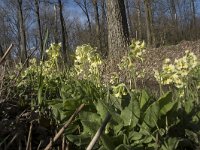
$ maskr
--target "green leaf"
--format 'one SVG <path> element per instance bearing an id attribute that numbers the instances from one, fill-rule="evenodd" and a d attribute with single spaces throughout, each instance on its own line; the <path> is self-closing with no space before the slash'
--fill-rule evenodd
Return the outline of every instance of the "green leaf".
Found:
<path id="1" fill-rule="evenodd" d="M 121 115 L 122 120 L 123 118 L 124 126 L 130 126 L 130 124 L 132 128 L 136 126 L 140 117 L 140 110 L 139 103 L 136 98 L 135 100 L 133 95 L 132 97 L 131 95 L 131 99 L 129 104 L 127 108 L 126 106 L 124 110 L 122 110 Z"/>
<path id="2" fill-rule="evenodd" d="M 103 105 L 111 115 L 113 117 L 111 117 L 113 121 L 114 121 L 119 124 L 123 123 L 122 117 L 121 119 L 119 112 L 118 114 L 118 110 L 115 110 L 117 109 L 113 106 L 109 104 L 107 104 L 103 102 L 102 103 Z"/>
<path id="3" fill-rule="evenodd" d="M 80 123 L 79 122 L 75 120 L 72 125 L 71 123 L 68 127 L 68 128 L 65 129 L 64 134 L 67 135 L 74 133 L 75 133 L 75 132 L 80 130 Z"/>
<path id="4" fill-rule="evenodd" d="M 130 146 L 128 146 L 124 144 L 121 144 L 114 149 L 116 150 L 130 150 Z"/>
<path id="5" fill-rule="evenodd" d="M 54 118 L 58 121 L 61 121 L 61 111 L 63 107 L 62 108 L 62 103 L 57 103 L 53 105 L 50 105 L 52 111 L 54 116 L 56 117 Z"/>
<path id="6" fill-rule="evenodd" d="M 146 126 L 147 124 L 147 126 L 152 128 L 155 127 L 157 122 L 159 118 L 159 104 L 156 102 L 155 102 L 151 104 L 147 109 L 144 114 L 144 118 L 142 126 Z"/>
<path id="7" fill-rule="evenodd" d="M 96 105 L 97 112 L 101 117 L 101 119 L 104 119 L 105 118 L 108 111 L 107 110 L 104 106 L 100 100 L 96 101 L 98 102 L 94 102 L 95 107 Z"/>
<path id="8" fill-rule="evenodd" d="M 160 117 L 162 115 L 166 115 L 168 111 L 169 112 L 171 110 L 176 102 L 177 101 L 172 101 L 172 92 L 168 92 L 166 93 L 161 97 L 160 97 L 158 101 L 160 109 Z"/>
<path id="9" fill-rule="evenodd" d="M 142 139 L 142 143 L 146 143 L 144 144 L 150 143 L 153 139 L 152 135 L 148 135 L 150 136 L 146 136 Z"/>
<path id="10" fill-rule="evenodd" d="M 186 113 L 188 114 L 193 110 L 194 106 L 194 102 L 190 100 L 189 100 L 187 101 L 186 101 L 184 105 Z"/>
<path id="11" fill-rule="evenodd" d="M 101 134 L 101 139 L 103 146 L 104 149 L 109 150 L 113 150 L 114 148 L 115 147 L 113 141 L 114 143 L 115 137 L 112 137 L 112 138 L 107 135 L 103 134 L 102 136 Z"/>
<path id="12" fill-rule="evenodd" d="M 133 131 L 129 133 L 129 138 L 131 141 L 135 141 L 140 140 L 143 136 L 144 135 L 139 132 L 138 132 Z"/>
<path id="13" fill-rule="evenodd" d="M 170 138 L 172 137 L 169 138 L 165 140 L 163 145 L 161 146 L 161 150 L 173 150 L 177 149 L 179 141 L 178 139 L 174 137 L 175 138 Z"/>
<path id="14" fill-rule="evenodd" d="M 81 101 L 76 99 L 70 98 L 66 99 L 68 100 L 63 101 L 63 109 L 66 110 L 75 110 L 81 103 Z"/>
<path id="15" fill-rule="evenodd" d="M 149 96 L 145 90 L 142 90 L 140 101 L 140 108 L 142 109 L 144 105 L 148 102 L 149 98 Z"/>
<path id="16" fill-rule="evenodd" d="M 89 112 L 84 112 L 80 113 L 79 117 L 83 126 L 83 131 L 84 133 L 95 134 L 99 127 L 100 127 L 101 123 L 101 119 L 99 115 L 95 113 Z"/>
<path id="17" fill-rule="evenodd" d="M 80 147 L 84 147 L 88 145 L 88 144 L 91 140 L 91 136 L 89 134 L 83 133 L 84 134 L 76 135 L 68 135 L 66 136 L 69 141 Z"/>
<path id="18" fill-rule="evenodd" d="M 185 128 L 185 132 L 189 140 L 193 141 L 194 143 L 199 144 L 199 141 L 198 134 L 190 130 L 186 129 Z"/>
<path id="19" fill-rule="evenodd" d="M 103 146 L 102 146 L 97 150 L 109 150 Z"/>

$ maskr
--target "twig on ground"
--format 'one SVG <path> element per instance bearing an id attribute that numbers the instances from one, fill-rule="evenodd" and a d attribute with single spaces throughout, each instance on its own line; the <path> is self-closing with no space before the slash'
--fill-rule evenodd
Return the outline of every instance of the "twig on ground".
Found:
<path id="1" fill-rule="evenodd" d="M 31 140 L 32 132 L 33 122 L 31 122 L 29 130 L 28 138 L 26 148 L 26 150 L 31 150 Z"/>
<path id="2" fill-rule="evenodd" d="M 13 45 L 12 43 L 6 51 L 2 58 L 0 60 L 0 65 L 3 63 L 6 57 L 9 53 L 13 46 Z"/>
<path id="3" fill-rule="evenodd" d="M 16 133 L 9 143 L 7 145 L 5 149 L 5 150 L 9 150 L 8 149 L 10 146 L 18 136 L 20 134 Z"/>
<path id="4" fill-rule="evenodd" d="M 40 150 L 40 147 L 42 143 L 42 140 L 40 140 L 40 142 L 37 148 L 37 150 Z"/>

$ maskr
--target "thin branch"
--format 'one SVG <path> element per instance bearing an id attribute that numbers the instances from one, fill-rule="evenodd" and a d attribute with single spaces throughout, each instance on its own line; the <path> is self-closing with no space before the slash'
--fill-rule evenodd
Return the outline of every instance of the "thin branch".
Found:
<path id="1" fill-rule="evenodd" d="M 13 44 L 11 44 L 9 48 L 8 48 L 3 56 L 0 61 L 0 65 L 3 63 L 6 57 L 9 53 L 13 46 Z"/>
<path id="2" fill-rule="evenodd" d="M 108 112 L 106 116 L 106 117 L 103 122 L 101 126 L 96 133 L 92 140 L 88 146 L 86 150 L 92 150 L 93 147 L 97 141 L 100 137 L 104 130 L 111 117 L 111 116 Z"/>
<path id="3" fill-rule="evenodd" d="M 26 148 L 26 150 L 31 150 L 31 142 L 32 130 L 33 124 L 32 123 L 34 122 L 31 122 L 29 130 L 28 138 Z"/>
<path id="4" fill-rule="evenodd" d="M 10 146 L 15 140 L 19 135 L 20 134 L 16 133 L 9 143 L 7 145 L 5 149 L 6 150 L 10 147 Z"/>

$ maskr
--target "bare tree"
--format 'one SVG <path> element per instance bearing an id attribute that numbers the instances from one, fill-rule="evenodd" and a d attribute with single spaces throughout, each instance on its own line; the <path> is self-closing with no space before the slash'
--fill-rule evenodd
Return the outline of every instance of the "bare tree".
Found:
<path id="1" fill-rule="evenodd" d="M 20 40 L 20 54 L 21 62 L 24 63 L 25 63 L 25 62 L 27 58 L 26 42 L 26 34 L 24 22 L 23 10 L 23 6 L 22 3 L 23 5 L 23 0 L 19 0 L 17 1 L 18 3 L 18 18 L 19 24 Z M 28 62 L 27 60 L 26 66 L 28 66 Z"/>
<path id="2" fill-rule="evenodd" d="M 127 17 L 127 24 L 128 22 L 129 32 L 130 36 L 133 36 L 133 29 L 131 17 L 130 10 L 130 1 L 129 0 L 125 0 L 125 4 Z"/>
<path id="3" fill-rule="evenodd" d="M 196 28 L 196 13 L 195 4 L 195 0 L 191 0 L 191 4 L 189 5 L 191 5 L 192 15 L 192 24 L 191 25 L 193 36 L 192 38 L 195 39 L 197 39 Z"/>
<path id="4" fill-rule="evenodd" d="M 155 44 L 155 40 L 153 28 L 153 24 L 152 9 L 152 5 L 151 7 L 152 3 L 152 0 L 144 0 L 145 12 L 146 27 L 147 35 L 147 42 L 149 46 L 153 45 Z"/>
<path id="5" fill-rule="evenodd" d="M 137 36 L 138 34 L 137 39 L 141 40 L 142 38 L 142 28 L 141 17 L 142 19 L 141 14 L 141 0 L 136 0 L 136 5 L 137 19 Z"/>
<path id="6" fill-rule="evenodd" d="M 107 24 L 106 19 L 107 21 L 106 9 L 106 5 L 105 0 L 101 0 L 100 2 L 101 14 L 101 18 L 100 16 L 101 20 L 101 29 L 100 27 L 101 31 L 101 38 L 102 44 L 101 42 L 102 46 L 102 54 L 103 56 L 107 56 L 108 54 L 108 39 L 107 28 Z"/>
<path id="7" fill-rule="evenodd" d="M 109 57 L 114 58 L 113 56 L 115 55 L 115 57 L 119 57 L 124 53 L 124 48 L 128 46 L 129 44 L 129 36 L 127 20 L 126 16 L 126 12 L 125 7 L 124 0 L 111 0 L 113 1 L 108 0 L 107 3 L 107 14 L 108 32 L 108 41 L 109 53 Z"/>
<path id="8" fill-rule="evenodd" d="M 66 46 L 66 42 L 68 39 L 66 37 L 66 32 L 65 23 L 63 15 L 63 9 L 62 11 L 63 6 L 62 4 L 62 0 L 58 0 L 59 10 L 60 20 L 61 26 L 62 40 L 62 52 L 63 58 L 65 63 L 69 63 L 69 57 L 67 52 L 68 46 L 67 44 Z"/>
<path id="9" fill-rule="evenodd" d="M 87 0 L 74 0 L 75 2 L 81 9 L 86 16 L 87 19 L 89 32 L 91 33 L 92 29 L 91 21 L 89 13 L 88 2 Z"/>
<path id="10" fill-rule="evenodd" d="M 97 42 L 99 44 L 97 44 L 100 51 L 101 51 L 102 47 L 101 44 L 101 40 L 100 27 L 99 14 L 99 10 L 97 0 L 92 0 L 93 5 L 94 9 L 95 21 L 96 26 L 95 24 L 96 28 L 96 30 Z"/>
<path id="11" fill-rule="evenodd" d="M 39 0 L 35 0 L 34 3 L 35 1 L 34 5 L 35 3 L 35 12 L 37 20 L 38 28 L 39 38 L 40 52 L 40 59 L 42 59 L 43 51 L 43 44 L 42 31 L 40 17 L 40 13 Z"/>

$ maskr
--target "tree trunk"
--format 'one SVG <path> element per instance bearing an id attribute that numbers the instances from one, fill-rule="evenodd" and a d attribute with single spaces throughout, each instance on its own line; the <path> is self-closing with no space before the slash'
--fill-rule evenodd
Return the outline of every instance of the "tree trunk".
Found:
<path id="1" fill-rule="evenodd" d="M 0 44 L 0 60 L 2 58 L 4 54 L 2 46 Z"/>
<path id="2" fill-rule="evenodd" d="M 18 0 L 18 14 L 19 24 L 20 40 L 20 54 L 21 62 L 24 63 L 25 63 L 25 62 L 27 58 L 26 42 L 26 36 L 24 22 L 23 12 L 22 5 L 22 0 Z M 25 66 L 28 67 L 28 60 Z"/>
<path id="3" fill-rule="evenodd" d="M 195 4 L 195 0 L 191 0 L 191 4 L 192 14 L 192 29 L 193 33 L 192 31 L 193 35 L 193 39 L 196 40 L 197 39 L 196 28 L 196 15 Z"/>
<path id="4" fill-rule="evenodd" d="M 63 14 L 62 9 L 62 1 L 60 0 L 58 0 L 59 7 L 59 11 L 60 19 L 61 27 L 62 41 L 62 56 L 64 60 L 65 64 L 66 64 L 70 61 L 68 59 L 69 57 L 67 53 L 66 39 L 65 32 L 66 34 L 65 30 L 65 26 Z"/>
<path id="5" fill-rule="evenodd" d="M 146 13 L 145 17 L 146 23 L 147 39 L 147 44 L 150 46 L 155 45 L 155 39 L 153 31 L 153 23 L 152 12 L 151 3 L 153 3 L 149 0 L 144 0 L 145 10 L 145 15 Z"/>
<path id="6" fill-rule="evenodd" d="M 101 40 L 100 28 L 99 15 L 98 7 L 97 0 L 92 0 L 94 9 L 95 17 L 96 29 L 97 43 L 99 44 L 97 44 L 100 51 L 100 53 L 102 49 Z"/>
<path id="7" fill-rule="evenodd" d="M 125 0 L 126 11 L 127 15 L 127 19 L 129 30 L 130 37 L 134 36 L 133 35 L 133 29 L 131 17 L 130 12 L 129 0 Z"/>
<path id="8" fill-rule="evenodd" d="M 90 34 L 91 35 L 92 30 L 90 18 L 87 6 L 87 4 L 86 0 L 84 0 L 84 2 L 85 14 L 88 22 L 88 26 Z"/>
<path id="9" fill-rule="evenodd" d="M 127 22 L 126 13 L 125 9 L 124 0 L 107 0 L 107 14 L 108 32 L 108 41 L 109 53 L 109 57 L 112 59 L 120 58 L 126 51 L 125 50 L 126 47 L 130 44 L 129 39 L 128 25 Z"/>
<path id="10" fill-rule="evenodd" d="M 173 24 L 174 28 L 173 32 L 174 30 L 173 36 L 174 34 L 173 38 L 174 37 L 175 44 L 178 40 L 179 42 L 179 30 L 178 25 L 177 14 L 175 2 L 174 0 L 170 0 L 171 14 Z"/>
<path id="11" fill-rule="evenodd" d="M 170 0 L 171 14 L 173 22 L 175 25 L 177 22 L 177 15 L 176 8 L 174 0 Z"/>
<path id="12" fill-rule="evenodd" d="M 54 35 L 54 40 L 57 45 L 58 43 L 59 40 L 58 39 L 58 16 L 57 18 L 58 15 L 57 14 L 58 10 L 57 12 L 57 7 L 58 6 L 54 5 L 54 32 L 53 30 L 54 34 L 53 37 Z"/>
<path id="13" fill-rule="evenodd" d="M 105 0 L 101 0 L 101 11 L 102 9 L 101 14 L 101 29 L 100 27 L 101 31 L 101 35 L 102 39 L 101 37 L 102 41 L 101 39 L 102 43 L 101 43 L 102 45 L 102 56 L 105 57 L 108 55 L 108 42 L 107 38 L 108 38 L 107 34 L 107 30 L 106 21 L 107 20 L 105 4 Z"/>
<path id="14" fill-rule="evenodd" d="M 142 32 L 141 19 L 141 1 L 139 0 L 137 0 L 137 4 L 136 2 L 137 8 L 137 25 L 138 29 L 137 30 L 138 34 L 137 32 L 138 38 L 137 39 L 141 40 L 142 38 Z"/>
<path id="15" fill-rule="evenodd" d="M 40 18 L 40 13 L 39 4 L 39 0 L 35 0 L 35 10 L 37 21 L 38 27 L 39 39 L 40 53 L 40 58 L 42 61 L 43 49 L 43 43 L 42 32 Z"/>

